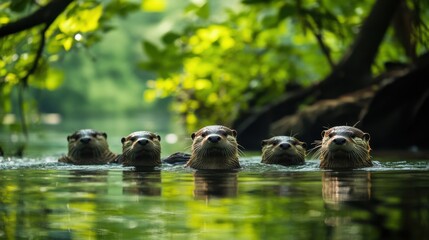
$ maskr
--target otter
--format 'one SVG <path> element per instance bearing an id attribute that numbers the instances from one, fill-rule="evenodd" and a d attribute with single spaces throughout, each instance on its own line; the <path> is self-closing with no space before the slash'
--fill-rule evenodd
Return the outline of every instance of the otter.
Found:
<path id="1" fill-rule="evenodd" d="M 369 134 L 364 132 L 357 128 L 348 126 L 337 126 L 321 132 L 323 138 L 321 142 L 317 153 L 320 157 L 320 168 L 325 169 L 350 169 L 367 167 L 371 167 L 372 163 L 370 153 L 371 148 L 369 144 L 370 136 Z"/>
<path id="2" fill-rule="evenodd" d="M 191 155 L 189 160 L 185 165 L 195 169 L 215 169 L 219 170 L 221 169 L 226 170 L 240 168 L 238 157 L 238 145 L 236 139 L 237 132 L 227 127 L 219 125 L 214 125 L 208 126 L 202 128 L 196 132 L 192 133 L 191 137 L 193 141 L 191 149 Z"/>
<path id="3" fill-rule="evenodd" d="M 306 143 L 302 142 L 297 139 L 293 137 L 287 136 L 276 136 L 262 141 L 262 163 L 271 164 L 278 164 L 286 166 L 295 165 L 301 165 L 305 163 L 306 149 Z"/>
<path id="4" fill-rule="evenodd" d="M 122 145 L 122 154 L 119 155 L 116 162 L 121 164 L 125 166 L 148 167 L 153 167 L 161 165 L 161 161 L 160 156 L 161 152 L 161 148 L 160 144 L 161 138 L 160 136 L 154 133 L 146 131 L 136 131 L 121 139 Z"/>
<path id="5" fill-rule="evenodd" d="M 117 157 L 117 154 L 112 153 L 109 149 L 107 141 L 107 133 L 101 132 L 91 129 L 82 129 L 75 132 L 71 135 L 67 136 L 68 146 L 68 155 L 62 157 L 58 160 L 59 162 L 70 163 L 78 165 L 96 165 L 109 163 L 115 161 Z"/>

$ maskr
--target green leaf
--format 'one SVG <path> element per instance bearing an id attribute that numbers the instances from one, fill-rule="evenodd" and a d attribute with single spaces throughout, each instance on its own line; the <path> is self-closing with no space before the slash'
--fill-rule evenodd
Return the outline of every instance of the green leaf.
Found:
<path id="1" fill-rule="evenodd" d="M 152 12 L 160 12 L 165 11 L 166 7 L 166 0 L 144 0 L 143 2 L 142 0 L 141 8 L 143 11 Z"/>
<path id="2" fill-rule="evenodd" d="M 207 3 L 203 4 L 196 12 L 197 16 L 198 16 L 203 19 L 208 19 L 210 15 L 210 11 L 209 4 Z"/>
<path id="3" fill-rule="evenodd" d="M 269 16 L 265 16 L 262 20 L 262 25 L 266 28 L 272 28 L 276 26 L 278 22 L 278 18 L 277 16 L 267 15 Z"/>
<path id="4" fill-rule="evenodd" d="M 28 6 L 32 4 L 32 1 L 30 0 L 14 0 L 12 1 L 11 2 L 10 9 L 15 12 L 23 12 Z"/>
<path id="5" fill-rule="evenodd" d="M 286 18 L 294 15 L 296 10 L 296 7 L 292 5 L 288 4 L 284 4 L 280 9 L 278 13 L 278 20 L 280 21 Z"/>
<path id="6" fill-rule="evenodd" d="M 163 43 L 167 44 L 171 44 L 177 39 L 181 37 L 181 35 L 173 32 L 169 32 L 165 34 L 162 38 Z"/>
<path id="7" fill-rule="evenodd" d="M 208 3 L 204 3 L 204 4 L 200 6 L 192 3 L 185 8 L 185 13 L 193 12 L 199 17 L 203 19 L 208 19 L 210 15 L 210 10 L 209 5 Z"/>
<path id="8" fill-rule="evenodd" d="M 157 47 L 157 46 L 152 43 L 148 41 L 143 41 L 143 48 L 145 52 L 150 58 L 155 59 L 159 58 L 161 54 L 161 52 Z"/>
<path id="9" fill-rule="evenodd" d="M 88 32 L 93 31 L 97 29 L 99 25 L 99 20 L 103 12 L 103 7 L 101 4 L 91 9 L 88 9 L 77 11 L 76 14 L 64 20 L 59 23 L 59 27 L 62 32 L 66 34 L 73 35 L 78 32 Z"/>

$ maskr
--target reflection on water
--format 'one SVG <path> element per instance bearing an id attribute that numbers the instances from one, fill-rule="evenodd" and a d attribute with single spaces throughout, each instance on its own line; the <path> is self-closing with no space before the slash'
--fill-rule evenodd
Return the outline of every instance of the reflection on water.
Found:
<path id="1" fill-rule="evenodd" d="M 322 187 L 323 199 L 326 204 L 330 207 L 334 208 L 339 206 L 343 203 L 346 203 L 356 201 L 366 201 L 370 199 L 371 195 L 371 172 L 361 171 L 328 172 L 322 172 Z"/>
<path id="2" fill-rule="evenodd" d="M 103 166 L 75 166 L 57 163 L 52 158 L 42 159 L 0 159 L 0 239 L 48 239 L 270 239 L 425 239 L 429 234 L 429 173 L 428 160 L 377 163 L 375 167 L 362 170 L 340 172 L 322 171 L 317 168 L 317 161 L 309 160 L 305 166 L 293 167 L 261 165 L 259 158 L 249 158 L 242 161 L 243 169 L 231 172 L 216 172 L 196 171 L 180 166 L 165 166 L 153 169 L 136 169 L 115 164 Z"/>
<path id="3" fill-rule="evenodd" d="M 347 214 L 347 204 L 351 204 L 356 203 L 360 206 L 365 205 L 369 205 L 369 201 L 371 198 L 371 172 L 361 171 L 354 171 L 332 172 L 324 171 L 326 172 L 322 172 L 322 196 L 325 204 L 326 214 L 324 221 L 329 231 L 327 232 L 330 239 L 331 238 L 336 239 L 340 237 L 345 236 L 350 232 L 356 231 L 359 232 L 365 231 L 364 226 L 355 223 L 355 221 L 351 215 Z"/>
<path id="4" fill-rule="evenodd" d="M 194 193 L 195 199 L 203 199 L 208 200 L 214 198 L 235 197 L 237 194 L 237 171 L 208 171 L 198 170 L 193 174 L 194 178 Z"/>
<path id="5" fill-rule="evenodd" d="M 161 171 L 158 169 L 145 169 L 127 170 L 123 171 L 123 176 L 122 180 L 124 184 L 123 187 L 123 193 L 129 195 L 133 195 L 156 196 L 161 196 Z"/>

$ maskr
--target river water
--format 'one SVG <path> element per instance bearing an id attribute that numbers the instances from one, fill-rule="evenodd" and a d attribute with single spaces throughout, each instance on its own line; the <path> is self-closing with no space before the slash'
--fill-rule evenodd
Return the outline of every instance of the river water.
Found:
<path id="1" fill-rule="evenodd" d="M 177 123 L 172 123 L 165 117 L 148 114 L 139 117 L 91 119 L 65 119 L 57 125 L 43 127 L 40 131 L 32 130 L 24 158 L 0 157 L 0 239 L 256 239 L 429 239 L 429 158 L 413 159 L 393 154 L 382 158 L 374 156 L 374 167 L 340 172 L 319 170 L 318 160 L 308 159 L 305 165 L 290 167 L 260 164 L 260 152 L 246 154 L 240 158 L 242 169 L 230 172 L 211 172 L 197 171 L 181 166 L 164 165 L 153 170 L 140 170 L 115 164 L 99 166 L 77 166 L 56 162 L 59 157 L 67 152 L 66 136 L 78 128 L 94 128 L 108 133 L 108 139 L 112 152 L 121 152 L 121 137 L 135 130 L 151 130 L 159 133 L 162 138 L 162 157 L 177 151 L 187 151 L 192 141 Z M 10 141 L 2 134 L 3 143 Z"/>
<path id="2" fill-rule="evenodd" d="M 374 159 L 375 167 L 350 171 L 323 171 L 318 168 L 318 161 L 309 159 L 304 166 L 287 167 L 261 164 L 258 156 L 241 158 L 242 169 L 229 172 L 211 172 L 197 171 L 181 166 L 164 165 L 153 170 L 140 170 L 115 164 L 102 166 L 75 166 L 56 162 L 58 155 L 36 158 L 0 158 L 0 239 L 198 239 L 420 239 L 426 239 L 429 235 L 429 160 L 404 160 Z"/>

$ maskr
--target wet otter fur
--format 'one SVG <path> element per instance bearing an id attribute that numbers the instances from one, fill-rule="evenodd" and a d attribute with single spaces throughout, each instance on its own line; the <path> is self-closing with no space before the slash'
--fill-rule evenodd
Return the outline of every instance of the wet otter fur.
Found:
<path id="1" fill-rule="evenodd" d="M 107 141 L 107 133 L 101 132 L 91 129 L 81 129 L 68 136 L 67 135 L 68 147 L 68 155 L 62 157 L 57 160 L 60 162 L 69 163 L 79 165 L 96 165 L 109 163 L 115 161 L 118 155 L 113 153 L 109 150 L 109 148 Z"/>
<path id="2" fill-rule="evenodd" d="M 320 157 L 320 168 L 325 169 L 349 169 L 371 167 L 372 163 L 370 153 L 371 148 L 369 144 L 370 136 L 369 134 L 364 132 L 357 128 L 348 126 L 337 126 L 321 132 L 323 138 L 315 155 Z"/>
<path id="3" fill-rule="evenodd" d="M 125 166 L 148 167 L 153 167 L 161 165 L 161 161 L 160 156 L 161 152 L 161 148 L 160 144 L 161 138 L 160 136 L 154 133 L 147 131 L 136 131 L 121 139 L 122 145 L 122 154 L 120 154 L 117 160 L 117 163 L 121 163 Z"/>
<path id="4" fill-rule="evenodd" d="M 224 126 L 218 125 L 210 125 L 202 128 L 196 132 L 192 133 L 191 138 L 192 136 L 193 141 L 191 149 L 191 156 L 189 160 L 185 165 L 195 169 L 223 169 L 223 170 L 240 168 L 238 157 L 239 153 L 238 146 L 236 139 L 236 131 Z"/>
<path id="5" fill-rule="evenodd" d="M 302 142 L 297 139 L 293 137 L 287 136 L 276 136 L 262 141 L 262 163 L 271 164 L 277 164 L 286 166 L 295 165 L 300 165 L 305 164 L 306 148 L 306 143 Z"/>

